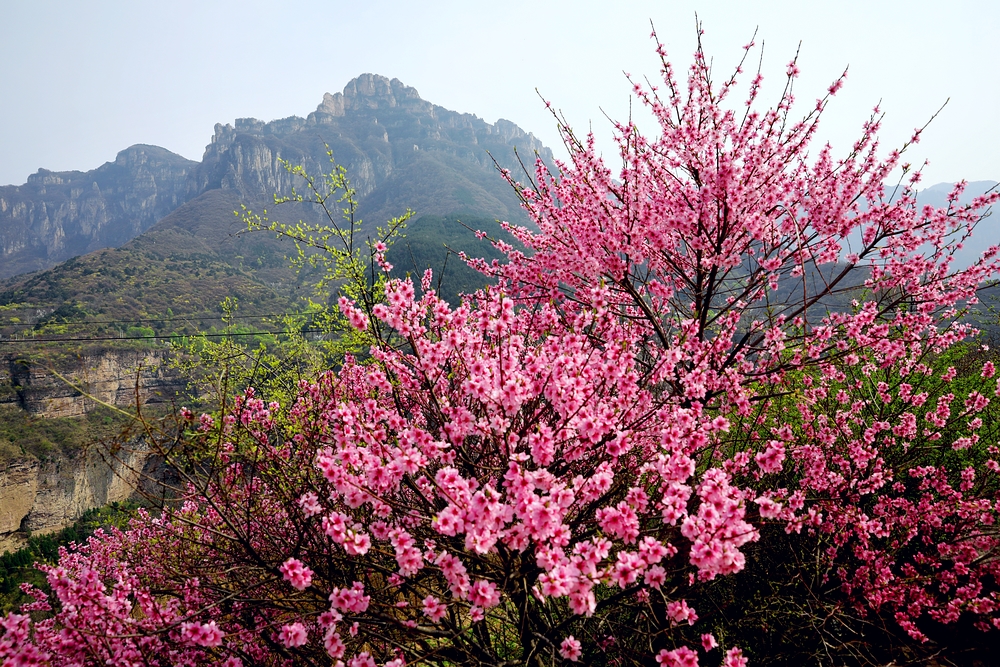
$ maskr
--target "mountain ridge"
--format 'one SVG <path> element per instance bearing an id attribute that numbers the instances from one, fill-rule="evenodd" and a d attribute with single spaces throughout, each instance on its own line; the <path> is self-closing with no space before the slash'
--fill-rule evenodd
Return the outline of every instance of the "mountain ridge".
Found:
<path id="1" fill-rule="evenodd" d="M 267 122 L 248 117 L 217 125 L 200 162 L 189 160 L 160 147 L 138 144 L 119 152 L 115 160 L 89 171 L 55 172 L 43 169 L 28 177 L 26 184 L 0 187 L 0 279 L 48 268 L 66 260 L 98 249 L 121 246 L 191 200 L 212 189 L 233 190 L 245 201 L 265 206 L 274 192 L 286 191 L 294 179 L 282 166 L 281 159 L 304 167 L 314 175 L 330 168 L 326 150 L 332 150 L 337 163 L 346 167 L 360 203 L 359 215 L 373 224 L 412 208 L 419 214 L 446 215 L 461 212 L 524 221 L 515 193 L 496 173 L 496 167 L 520 170 L 519 158 L 529 165 L 537 154 L 551 165 L 552 152 L 530 133 L 503 118 L 491 124 L 474 115 L 452 111 L 423 100 L 417 91 L 397 80 L 366 72 L 348 82 L 342 93 L 326 93 L 316 109 L 304 117 L 292 116 Z"/>

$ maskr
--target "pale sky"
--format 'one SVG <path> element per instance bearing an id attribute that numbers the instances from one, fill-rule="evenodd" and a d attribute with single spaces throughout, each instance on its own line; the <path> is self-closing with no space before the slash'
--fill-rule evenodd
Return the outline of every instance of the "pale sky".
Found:
<path id="1" fill-rule="evenodd" d="M 802 41 L 798 93 L 802 114 L 848 64 L 848 83 L 826 114 L 824 137 L 847 149 L 873 106 L 882 100 L 885 146 L 898 146 L 950 97 L 948 105 L 908 159 L 915 163 L 930 159 L 924 182 L 1000 179 L 1000 1 L 937 2 L 880 0 L 825 2 L 673 0 L 593 1 L 301 0 L 293 2 L 185 0 L 166 2 L 55 2 L 48 0 L 0 0 L 0 184 L 19 184 L 39 168 L 92 170 L 134 143 L 156 144 L 192 159 L 200 159 L 216 123 L 246 116 L 266 120 L 313 112 L 325 92 L 339 92 L 350 79 L 366 71 L 399 78 L 431 102 L 493 122 L 503 117 L 534 133 L 561 156 L 554 122 L 535 93 L 536 88 L 580 130 L 592 127 L 606 156 L 614 154 L 608 117 L 628 117 L 630 87 L 621 72 L 657 77 L 658 65 L 649 36 L 651 19 L 682 74 L 695 47 L 695 12 L 703 20 L 705 47 L 720 77 L 735 66 L 741 47 L 759 27 L 757 43 L 764 42 L 765 100 L 772 101 L 780 94 L 784 67 Z"/>

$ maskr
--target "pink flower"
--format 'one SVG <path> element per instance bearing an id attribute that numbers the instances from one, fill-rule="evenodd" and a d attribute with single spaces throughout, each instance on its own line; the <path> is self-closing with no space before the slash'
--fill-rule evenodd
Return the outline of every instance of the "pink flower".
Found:
<path id="1" fill-rule="evenodd" d="M 471 587 L 469 596 L 469 600 L 472 604 L 477 605 L 486 609 L 496 606 L 500 601 L 500 594 L 495 583 L 483 580 L 478 580 Z"/>
<path id="2" fill-rule="evenodd" d="M 342 657 L 346 649 L 345 644 L 342 642 L 340 634 L 336 632 L 332 627 L 327 632 L 324 638 L 324 647 L 329 655 L 334 659 L 338 659 Z"/>
<path id="3" fill-rule="evenodd" d="M 440 621 L 447 613 L 447 606 L 433 596 L 429 596 L 423 599 L 422 612 L 433 621 L 436 622 Z"/>
<path id="4" fill-rule="evenodd" d="M 304 513 L 307 517 L 311 517 L 321 513 L 323 509 L 318 500 L 318 495 L 314 492 L 308 492 L 299 498 L 298 502 Z"/>
<path id="5" fill-rule="evenodd" d="M 783 444 L 777 441 L 771 441 L 763 452 L 758 453 L 755 458 L 762 472 L 767 473 L 773 473 L 780 472 L 785 456 L 785 448 Z"/>
<path id="6" fill-rule="evenodd" d="M 376 663 L 368 652 L 362 652 L 347 662 L 349 667 L 377 667 Z"/>
<path id="7" fill-rule="evenodd" d="M 346 297 L 342 295 L 338 302 L 338 307 L 341 312 L 348 320 L 352 327 L 360 331 L 367 329 L 369 322 L 368 316 L 363 311 L 358 308 Z"/>
<path id="8" fill-rule="evenodd" d="M 644 577 L 644 583 L 651 588 L 658 590 L 666 580 L 666 572 L 664 568 L 658 565 L 654 565 L 645 572 Z"/>
<path id="9" fill-rule="evenodd" d="M 747 659 L 743 657 L 742 652 L 739 648 L 734 647 L 727 652 L 723 663 L 723 667 L 747 667 L 748 663 Z"/>
<path id="10" fill-rule="evenodd" d="M 581 643 L 571 635 L 569 635 L 561 642 L 559 652 L 561 656 L 565 659 L 576 663 L 580 658 L 582 654 L 582 650 Z"/>
<path id="11" fill-rule="evenodd" d="M 683 646 L 677 649 L 669 651 L 665 649 L 661 650 L 656 657 L 656 662 L 663 667 L 698 667 L 698 658 L 696 652 L 685 646 Z"/>
<path id="12" fill-rule="evenodd" d="M 782 509 L 782 505 L 764 496 L 760 496 L 753 501 L 758 505 L 761 518 L 775 518 L 779 516 Z"/>
<path id="13" fill-rule="evenodd" d="M 200 646 L 211 647 L 221 646 L 224 636 L 221 629 L 217 626 L 215 621 L 211 621 L 205 624 L 201 624 L 194 622 L 188 622 L 182 623 L 181 628 L 182 637 L 188 641 Z"/>
<path id="14" fill-rule="evenodd" d="M 342 612 L 362 613 L 367 610 L 370 602 L 370 597 L 364 594 L 364 585 L 360 582 L 355 582 L 350 589 L 346 589 L 335 588 L 329 597 L 333 608 Z"/>
<path id="15" fill-rule="evenodd" d="M 682 622 L 687 621 L 689 625 L 693 625 L 697 621 L 698 617 L 697 613 L 688 605 L 686 600 L 681 600 L 668 603 L 667 608 L 667 616 L 671 619 L 674 624 L 678 624 Z"/>
<path id="16" fill-rule="evenodd" d="M 304 590 L 309 587 L 312 581 L 313 571 L 298 560 L 294 558 L 290 558 L 278 568 L 285 580 L 298 590 Z"/>
<path id="17" fill-rule="evenodd" d="M 613 508 L 607 507 L 601 508 L 597 511 L 596 516 L 603 530 L 613 536 L 621 538 L 628 544 L 634 543 L 639 534 L 639 523 L 638 518 L 633 508 L 623 501 Z"/>
<path id="18" fill-rule="evenodd" d="M 703 649 L 707 652 L 712 650 L 718 646 L 718 644 L 713 634 L 709 633 L 701 634 L 701 638 Z"/>
<path id="19" fill-rule="evenodd" d="M 327 629 L 333 627 L 342 620 L 342 616 L 339 612 L 333 611 L 327 611 L 320 614 L 318 618 L 319 626 Z"/>
<path id="20" fill-rule="evenodd" d="M 306 643 L 308 638 L 305 626 L 299 622 L 282 626 L 280 633 L 280 639 L 283 644 L 289 648 L 301 646 Z"/>

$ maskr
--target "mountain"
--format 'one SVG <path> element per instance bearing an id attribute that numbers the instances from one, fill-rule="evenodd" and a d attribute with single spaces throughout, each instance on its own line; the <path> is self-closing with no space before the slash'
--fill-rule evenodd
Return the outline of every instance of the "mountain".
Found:
<path id="1" fill-rule="evenodd" d="M 533 136 L 505 119 L 492 124 L 470 114 L 451 111 L 422 99 L 414 88 L 375 74 L 363 74 L 347 84 L 342 93 L 326 94 L 314 112 L 304 118 L 295 116 L 266 123 L 252 118 L 237 119 L 234 124 L 218 124 L 201 162 L 193 162 L 154 146 L 136 145 L 118 154 L 116 160 L 89 172 L 52 172 L 40 169 L 25 185 L 0 187 L 0 279 L 51 267 L 64 260 L 103 248 L 118 247 L 150 229 L 156 222 L 210 191 L 229 192 L 240 202 L 266 205 L 274 193 L 286 191 L 292 185 L 302 186 L 281 165 L 280 158 L 307 168 L 313 175 L 329 169 L 328 146 L 338 164 L 346 166 L 360 203 L 359 215 L 373 225 L 412 208 L 419 215 L 467 214 L 525 222 L 514 191 L 498 176 L 496 166 L 520 172 L 519 156 L 530 167 L 537 154 L 551 165 L 552 153 Z"/>
<path id="2" fill-rule="evenodd" d="M 0 239 L 30 239 L 34 242 L 4 243 L 0 285 L 0 356 L 27 351 L 28 344 L 14 342 L 11 337 L 112 337 L 137 326 L 159 334 L 191 333 L 219 324 L 219 303 L 227 297 L 239 298 L 241 312 L 254 317 L 297 310 L 314 277 L 292 271 L 286 257 L 295 247 L 266 233 L 248 234 L 233 213 L 242 204 L 289 222 L 301 219 L 319 221 L 318 212 L 307 206 L 274 208 L 273 195 L 304 184 L 282 166 L 282 159 L 318 174 L 331 168 L 328 149 L 337 163 L 346 167 L 357 197 L 365 232 L 410 208 L 415 211 L 404 238 L 389 254 L 399 273 L 420 274 L 427 267 L 438 269 L 444 279 L 440 290 L 449 297 L 480 287 L 485 280 L 454 257 L 446 260 L 450 248 L 493 259 L 497 252 L 471 230 L 482 229 L 494 237 L 502 233 L 496 219 L 527 222 L 513 189 L 498 175 L 497 166 L 516 172 L 539 156 L 552 165 L 552 153 L 533 136 L 504 119 L 493 123 L 429 103 L 400 81 L 366 73 L 347 84 L 342 93 L 326 94 L 313 113 L 269 122 L 241 118 L 231 125 L 217 125 L 201 162 L 195 163 L 155 147 L 139 146 L 123 151 L 115 161 L 90 172 L 38 173 L 20 188 L 9 187 L 1 200 L 10 214 L 0 218 Z M 116 216 L 104 216 L 98 230 L 91 211 L 115 209 Z M 23 269 L 50 266 L 25 274 Z M 128 189 L 128 181 L 145 186 Z M 105 199 L 93 203 L 98 190 Z"/>
<path id="3" fill-rule="evenodd" d="M 417 213 L 390 258 L 400 272 L 443 268 L 448 247 L 494 258 L 492 246 L 475 237 L 469 228 L 500 234 L 496 219 L 527 222 L 512 188 L 497 174 L 497 166 L 517 173 L 537 155 L 552 165 L 552 154 L 532 135 L 504 119 L 493 123 L 432 104 L 399 80 L 363 73 L 337 94 L 326 94 L 311 114 L 266 122 L 246 117 L 231 124 L 218 124 L 201 162 L 192 162 L 153 146 L 133 146 L 112 162 L 90 172 L 38 172 L 24 186 L 0 188 L 0 278 L 0 342 L 25 328 L 101 318 L 117 320 L 105 329 L 122 328 L 121 320 L 157 319 L 155 333 L 195 330 L 208 324 L 225 296 L 237 296 L 254 315 L 295 309 L 311 278 L 290 271 L 285 257 L 293 248 L 265 234 L 246 235 L 232 212 L 241 205 L 273 209 L 272 194 L 303 185 L 282 166 L 282 159 L 316 174 L 331 168 L 327 151 L 348 170 L 368 230 L 409 208 Z M 450 297 L 478 286 L 481 278 L 451 257 L 441 290 Z M 997 236 L 988 219 L 958 260 L 966 264 Z M 920 192 L 919 203 L 941 204 L 950 186 L 941 183 Z M 284 220 L 309 219 L 317 212 L 302 207 L 277 213 Z M 962 201 L 987 189 L 992 183 L 971 183 Z M 169 312 L 183 322 L 162 319 Z M 25 269 L 50 266 L 26 275 Z M 77 255 L 69 261 L 52 267 L 57 261 Z"/>
<path id="4" fill-rule="evenodd" d="M 947 197 L 954 187 L 954 183 L 939 183 L 928 187 L 918 192 L 918 203 L 942 208 L 947 206 Z M 997 181 L 973 181 L 968 183 L 957 203 L 962 204 L 968 204 L 973 198 L 983 194 L 997 186 Z"/>
<path id="5" fill-rule="evenodd" d="M 967 267 L 980 258 L 983 252 L 992 245 L 1000 244 L 1000 220 L 990 214 L 976 226 L 975 233 L 970 242 L 955 253 L 955 268 Z M 947 197 L 955 185 L 951 183 L 939 183 L 919 191 L 917 197 L 917 205 L 922 206 L 932 206 L 938 208 L 944 208 L 948 207 Z M 969 183 L 957 202 L 960 205 L 969 204 L 973 198 L 979 196 L 996 187 L 998 182 L 992 181 L 974 181 Z"/>
<path id="6" fill-rule="evenodd" d="M 160 219 L 190 198 L 192 172 L 197 163 L 155 146 L 136 145 L 120 152 L 114 161 L 87 172 L 53 172 L 43 169 L 30 176 L 23 186 L 0 186 L 0 278 L 49 267 L 61 261 L 101 248 L 117 246 L 142 233 Z"/>
<path id="7" fill-rule="evenodd" d="M 346 167 L 360 202 L 359 215 L 371 223 L 379 223 L 410 208 L 420 215 L 444 215 L 460 212 L 524 221 L 515 193 L 497 174 L 496 165 L 518 173 L 521 168 L 514 149 L 530 167 L 537 152 L 550 165 L 553 154 L 532 135 L 502 118 L 492 125 L 473 115 L 450 111 L 420 98 L 416 90 L 396 80 L 366 73 L 348 83 L 342 94 L 326 94 L 316 110 L 305 118 L 291 117 L 266 123 L 253 119 L 238 119 L 234 125 L 216 125 L 213 139 L 193 176 L 198 192 L 214 189 L 232 190 L 251 200 L 298 185 L 279 164 L 278 157 L 303 166 L 313 174 L 329 169 L 327 145 L 337 163 Z"/>

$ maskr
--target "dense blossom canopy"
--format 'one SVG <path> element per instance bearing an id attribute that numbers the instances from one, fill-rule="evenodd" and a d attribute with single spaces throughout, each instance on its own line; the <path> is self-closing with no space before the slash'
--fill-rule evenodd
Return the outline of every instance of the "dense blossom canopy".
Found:
<path id="1" fill-rule="evenodd" d="M 889 613 L 917 640 L 922 617 L 948 623 L 971 613 L 983 629 L 1000 625 L 1000 602 L 988 582 L 997 576 L 997 459 L 988 411 L 998 389 L 988 363 L 972 389 L 938 361 L 971 332 L 957 317 L 998 267 L 996 247 L 967 269 L 953 266 L 951 257 L 998 195 L 994 192 L 959 206 L 960 183 L 944 209 L 920 208 L 914 198 L 919 172 L 894 188 L 885 187 L 902 153 L 879 157 L 877 109 L 848 156 L 837 160 L 828 146 L 809 152 L 821 113 L 843 79 L 801 121 L 792 120 L 794 61 L 778 106 L 758 111 L 759 74 L 751 80 L 745 104 L 730 104 L 738 76 L 716 86 L 700 48 L 683 87 L 660 49 L 664 86 L 634 88 L 659 125 L 652 137 L 630 124 L 616 125 L 622 168 L 614 174 L 593 147 L 563 127 L 570 160 L 551 174 L 541 162 L 527 184 L 511 180 L 536 226 L 509 229 L 520 246 L 496 243 L 510 258 L 506 264 L 469 261 L 499 282 L 453 306 L 436 297 L 429 272 L 420 283 L 392 279 L 375 306 L 342 298 L 338 307 L 355 328 L 372 334 L 370 351 L 303 385 L 294 406 L 269 403 L 249 389 L 217 417 L 186 415 L 186 430 L 166 453 L 199 452 L 182 473 L 188 481 L 182 501 L 156 518 L 143 514 L 128 529 L 99 535 L 46 570 L 52 593 L 3 620 L 0 653 L 5 665 L 336 664 L 340 665 L 479 664 L 746 664 L 740 648 L 698 628 L 701 587 L 743 570 L 747 548 L 774 526 L 815 539 L 848 604 L 867 613 Z M 374 260 L 385 268 L 384 246 L 375 245 Z"/>

